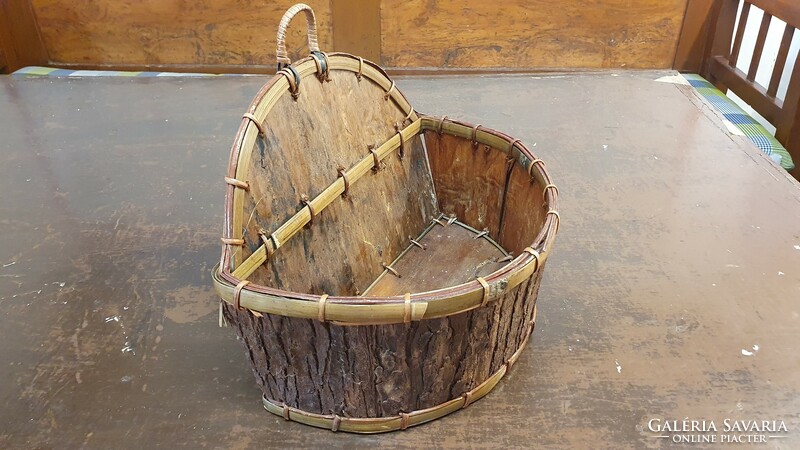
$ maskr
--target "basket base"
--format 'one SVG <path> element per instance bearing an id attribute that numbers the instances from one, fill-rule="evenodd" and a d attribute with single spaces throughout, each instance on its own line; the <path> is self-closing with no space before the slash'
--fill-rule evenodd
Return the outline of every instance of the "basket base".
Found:
<path id="1" fill-rule="evenodd" d="M 534 307 L 533 318 L 529 323 L 525 338 L 518 349 L 501 368 L 483 382 L 463 395 L 430 408 L 400 414 L 396 416 L 369 418 L 345 417 L 333 414 L 329 415 L 318 414 L 291 407 L 281 402 L 271 400 L 262 394 L 262 402 L 265 409 L 271 413 L 282 417 L 288 421 L 293 421 L 320 428 L 328 429 L 335 432 L 340 431 L 362 434 L 373 434 L 401 430 L 437 419 L 459 410 L 467 407 L 488 394 L 511 368 L 520 355 L 529 340 L 535 326 L 536 308 Z"/>
<path id="2" fill-rule="evenodd" d="M 407 292 L 423 292 L 436 290 L 472 281 L 477 277 L 486 276 L 500 269 L 511 259 L 511 255 L 489 236 L 488 231 L 479 231 L 451 217 L 440 215 L 415 239 L 361 295 L 367 297 L 376 297 L 402 295 Z"/>

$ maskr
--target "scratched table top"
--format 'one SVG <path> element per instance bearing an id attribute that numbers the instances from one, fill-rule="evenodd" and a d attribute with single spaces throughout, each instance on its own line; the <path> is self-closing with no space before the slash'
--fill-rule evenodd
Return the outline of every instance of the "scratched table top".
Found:
<path id="1" fill-rule="evenodd" d="M 729 135 L 719 117 L 690 87 L 653 81 L 671 72 L 605 72 L 534 76 L 486 76 L 397 78 L 398 84 L 418 111 L 481 123 L 520 138 L 544 160 L 561 193 L 563 222 L 539 295 L 537 329 L 519 361 L 492 393 L 470 408 L 414 429 L 377 436 L 345 435 L 285 422 L 263 410 L 250 369 L 232 330 L 217 328 L 217 303 L 209 275 L 219 255 L 224 196 L 223 173 L 241 114 L 265 79 L 258 77 L 200 79 L 40 78 L 0 77 L 0 414 L 0 448 L 223 448 L 306 447 L 367 448 L 381 445 L 410 448 L 515 447 L 641 448 L 671 445 L 675 432 L 652 432 L 652 420 L 713 420 L 722 435 L 724 420 L 783 420 L 788 429 L 768 438 L 769 447 L 800 447 L 800 186 L 743 138 Z"/>

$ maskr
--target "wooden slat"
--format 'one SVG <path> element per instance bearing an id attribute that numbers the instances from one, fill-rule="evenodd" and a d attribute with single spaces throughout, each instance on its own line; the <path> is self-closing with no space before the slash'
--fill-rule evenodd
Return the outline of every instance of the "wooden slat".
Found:
<path id="1" fill-rule="evenodd" d="M 784 70 L 795 29 L 792 25 L 786 24 L 786 25 L 777 56 L 767 93 L 768 96 L 775 97 L 781 82 Z"/>
<path id="2" fill-rule="evenodd" d="M 719 6 L 712 0 L 688 0 L 675 57 L 673 64 L 673 69 L 683 72 L 700 73 L 709 33 L 714 31 L 713 25 Z"/>
<path id="3" fill-rule="evenodd" d="M 756 43 L 747 75 L 747 80 L 754 81 L 759 67 L 771 21 L 772 16 L 766 13 L 764 13 L 760 26 L 759 32 L 756 41 Z"/>
<path id="4" fill-rule="evenodd" d="M 796 0 L 747 0 L 748 2 L 761 9 L 766 13 L 778 18 L 796 27 L 800 26 L 800 3 Z"/>
<path id="5" fill-rule="evenodd" d="M 312 219 L 308 208 L 302 208 L 276 229 L 272 234 L 282 246 L 303 229 Z M 343 178 L 338 177 L 310 202 L 316 213 L 318 215 L 343 194 L 345 187 Z M 246 279 L 262 264 L 267 260 L 266 246 L 263 244 L 233 271 L 233 275 L 240 279 Z M 368 154 L 346 171 L 350 186 L 354 184 L 371 170 L 373 166 L 373 158 L 372 154 Z M 393 152 L 400 147 L 400 139 L 399 135 L 394 135 L 375 150 L 382 162 Z M 404 142 L 414 138 L 419 132 L 422 119 L 418 119 L 403 130 L 401 135 Z"/>
<path id="6" fill-rule="evenodd" d="M 791 76 L 785 100 L 783 103 L 786 107 L 781 113 L 781 117 L 775 121 L 769 120 L 777 126 L 776 138 L 786 147 L 796 162 L 800 156 L 800 58 L 797 58 Z"/>
<path id="7" fill-rule="evenodd" d="M 729 59 L 731 51 L 731 47 L 738 10 L 736 0 L 728 0 L 726 1 L 715 1 L 710 14 L 710 30 L 708 34 L 708 40 L 705 44 L 701 69 L 701 73 L 706 79 L 715 84 L 724 92 L 726 87 L 720 85 L 711 72 L 711 65 L 714 56 L 722 56 Z"/>
<path id="8" fill-rule="evenodd" d="M 769 121 L 773 124 L 781 115 L 781 110 L 783 107 L 783 102 L 778 99 L 774 99 L 767 96 L 766 89 L 758 85 L 747 80 L 745 73 L 738 69 L 729 65 L 727 60 L 720 56 L 713 58 L 711 71 L 713 76 L 736 93 L 741 98 Z"/>
<path id="9" fill-rule="evenodd" d="M 739 20 L 733 47 L 728 62 L 730 66 L 735 67 L 738 59 L 745 30 L 749 16 L 750 4 L 745 2 L 743 6 Z"/>
<path id="10" fill-rule="evenodd" d="M 47 53 L 40 36 L 33 9 L 29 0 L 0 0 L 0 60 L 0 73 L 12 72 L 22 67 L 30 65 L 46 65 L 49 59 Z"/>

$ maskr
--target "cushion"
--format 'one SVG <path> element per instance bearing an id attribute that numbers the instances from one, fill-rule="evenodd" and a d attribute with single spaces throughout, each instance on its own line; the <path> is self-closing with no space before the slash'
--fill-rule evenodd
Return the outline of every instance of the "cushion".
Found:
<path id="1" fill-rule="evenodd" d="M 763 126 L 743 110 L 731 99 L 719 90 L 712 84 L 699 75 L 693 74 L 684 74 L 683 77 L 711 104 L 730 122 L 736 127 L 762 151 L 787 171 L 795 167 L 793 160 L 783 145 Z"/>

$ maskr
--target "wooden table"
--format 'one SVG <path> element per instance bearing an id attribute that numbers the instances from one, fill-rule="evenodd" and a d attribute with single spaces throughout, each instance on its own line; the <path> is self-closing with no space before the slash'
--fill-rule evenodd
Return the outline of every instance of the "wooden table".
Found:
<path id="1" fill-rule="evenodd" d="M 614 448 L 667 446 L 671 441 L 647 429 L 650 419 L 714 420 L 721 432 L 723 419 L 784 420 L 789 431 L 769 440 L 769 446 L 800 447 L 800 186 L 742 138 L 729 135 L 718 116 L 688 87 L 653 81 L 665 72 L 604 73 L 536 76 L 399 78 L 398 84 L 418 110 L 478 122 L 521 138 L 544 160 L 561 190 L 563 225 L 545 273 L 533 342 L 496 390 L 473 407 L 419 428 L 374 437 L 337 434 L 283 421 L 263 410 L 248 366 L 232 330 L 217 328 L 217 302 L 208 277 L 219 252 L 225 163 L 241 115 L 264 78 L 166 79 L 40 79 L 0 78 L 0 403 L 0 447 L 129 448 L 398 447 L 555 447 Z"/>

